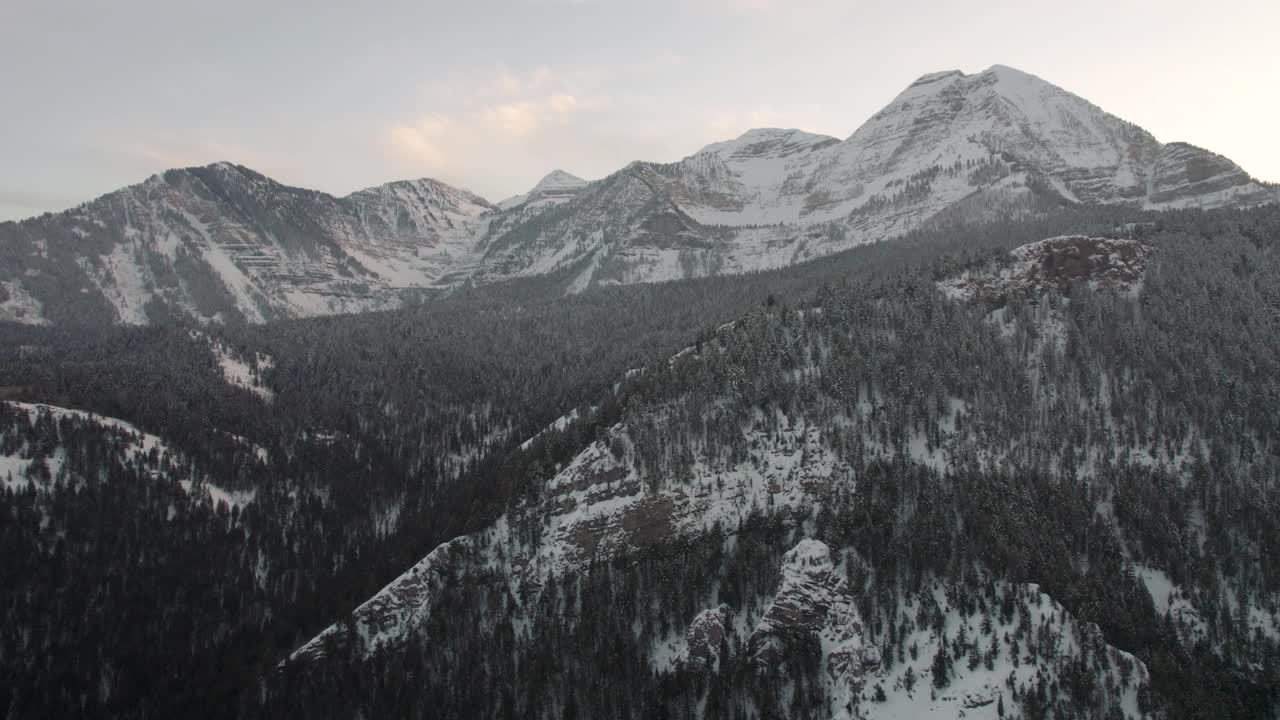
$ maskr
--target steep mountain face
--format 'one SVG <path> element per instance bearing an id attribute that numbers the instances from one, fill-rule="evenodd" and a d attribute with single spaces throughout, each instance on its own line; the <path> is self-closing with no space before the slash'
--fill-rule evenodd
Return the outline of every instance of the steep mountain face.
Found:
<path id="1" fill-rule="evenodd" d="M 341 200 L 358 220 L 358 226 L 344 237 L 343 250 L 387 283 L 388 289 L 437 285 L 456 265 L 464 263 L 474 250 L 475 225 L 479 216 L 494 209 L 487 201 L 473 194 L 430 179 L 394 182 L 354 193 Z"/>
<path id="2" fill-rule="evenodd" d="M 1257 205 L 1280 200 L 1280 190 L 1256 182 L 1229 160 L 1183 143 L 1160 144 L 1150 134 L 1043 80 L 1008 67 L 996 66 L 974 76 L 955 71 L 922 76 L 845 141 L 795 130 L 755 129 L 733 141 L 714 144 L 674 165 L 636 163 L 583 191 L 557 213 L 511 227 L 489 251 L 480 274 L 489 278 L 544 273 L 553 268 L 578 267 L 577 289 L 595 283 L 623 283 L 751 271 L 782 266 L 907 232 L 947 209 L 978 220 L 999 212 L 1026 212 L 1033 201 L 1133 206 L 1152 209 Z"/>
<path id="3" fill-rule="evenodd" d="M 1161 144 L 1149 133 L 1048 82 L 1008 67 L 996 66 L 972 76 L 956 71 L 924 75 L 845 140 L 795 130 L 757 129 L 671 164 L 636 162 L 594 183 L 554 170 L 528 192 L 495 204 L 433 180 L 395 182 L 340 198 L 281 185 L 245 168 L 224 163 L 169 172 L 66 212 L 0 226 L 0 319 L 37 323 L 97 319 L 137 325 L 175 315 L 218 321 L 323 315 L 397 307 L 409 294 L 546 274 L 564 275 L 569 293 L 590 287 L 739 273 L 781 267 L 916 230 L 932 219 L 980 221 L 1031 213 L 1060 204 L 1115 205 L 1145 209 L 1244 207 L 1280 201 L 1280 189 L 1256 182 L 1228 159 L 1183 143 Z"/>
<path id="4" fill-rule="evenodd" d="M 432 180 L 397 182 L 338 198 L 323 193 L 284 186 L 244 167 L 219 162 L 211 166 L 169 171 L 66 212 L 0 225 L 0 319 L 34 323 L 95 321 L 143 324 L 179 314 L 203 320 L 260 322 L 274 318 L 319 315 L 394 307 L 401 302 L 400 289 L 431 286 L 459 255 L 468 254 L 473 233 L 465 226 L 491 207 L 483 199 Z"/>

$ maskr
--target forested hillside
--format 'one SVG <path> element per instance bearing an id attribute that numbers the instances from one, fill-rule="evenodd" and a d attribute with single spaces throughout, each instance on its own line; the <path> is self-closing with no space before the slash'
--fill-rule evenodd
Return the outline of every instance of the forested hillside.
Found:
<path id="1" fill-rule="evenodd" d="M 285 704 L 426 716 L 829 716 L 1200 717 L 1261 717 L 1275 712 L 1280 630 L 1275 471 L 1277 216 L 1272 212 L 1129 228 L 1152 252 L 1141 281 L 1128 288 L 1090 287 L 1088 280 L 1011 300 L 958 302 L 939 290 L 956 272 L 912 269 L 872 282 L 822 290 L 802 308 L 779 303 L 753 312 L 672 358 L 631 374 L 594 413 L 529 447 L 535 468 L 495 525 L 440 549 L 295 656 L 281 698 Z M 813 575 L 799 600 L 783 598 L 805 572 Z M 817 561 L 783 558 L 792 547 Z"/>

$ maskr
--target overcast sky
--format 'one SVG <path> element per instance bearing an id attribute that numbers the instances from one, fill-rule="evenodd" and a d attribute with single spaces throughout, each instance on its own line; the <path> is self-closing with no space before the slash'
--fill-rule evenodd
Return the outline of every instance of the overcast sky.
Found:
<path id="1" fill-rule="evenodd" d="M 756 126 L 794 127 L 844 138 L 922 73 L 947 69 L 977 72 L 997 63 L 1014 66 L 1061 86 L 1153 132 L 1162 141 L 1183 140 L 1223 153 L 1263 180 L 1280 181 L 1280 49 L 1280 1 L 1260 0 L 1214 3 L 1167 0 L 986 1 L 916 0 L 708 0 L 625 2 L 618 0 L 418 0 L 403 3 L 143 0 L 86 1 L 0 0 L 0 220 L 65 208 L 169 168 L 230 159 L 284 182 L 340 194 L 395 179 L 429 176 L 473 190 L 494 201 L 524 191 L 554 167 L 594 179 L 636 159 L 671 161 Z"/>

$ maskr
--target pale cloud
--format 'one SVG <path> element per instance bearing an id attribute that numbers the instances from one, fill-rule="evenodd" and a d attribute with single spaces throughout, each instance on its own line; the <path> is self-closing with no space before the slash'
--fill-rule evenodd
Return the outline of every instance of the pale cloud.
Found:
<path id="1" fill-rule="evenodd" d="M 524 102 L 501 105 L 485 110 L 481 116 L 486 124 L 495 131 L 516 137 L 525 137 L 533 133 L 538 127 L 539 123 L 538 112 L 533 104 Z"/>
<path id="2" fill-rule="evenodd" d="M 435 170 L 444 169 L 448 166 L 447 155 L 444 149 L 455 124 L 448 118 L 437 115 L 428 115 L 409 125 L 397 125 L 388 129 L 387 134 L 388 145 L 395 155 L 411 164 Z"/>
<path id="3" fill-rule="evenodd" d="M 493 80 L 486 85 L 482 84 L 477 89 L 476 95 L 482 97 L 488 95 L 494 95 L 502 97 L 520 97 L 537 91 L 547 85 L 557 81 L 550 69 L 544 65 L 522 75 L 511 71 L 505 67 L 499 67 Z"/>
<path id="4" fill-rule="evenodd" d="M 501 104 L 481 111 L 478 115 L 485 125 L 495 132 L 517 138 L 526 138 L 551 124 L 565 124 L 579 105 L 578 100 L 572 95 L 565 93 L 557 93 L 547 97 L 534 100 Z"/>
<path id="5" fill-rule="evenodd" d="M 556 93 L 536 100 L 511 102 L 461 112 L 456 115 L 428 114 L 411 123 L 394 124 L 386 130 L 386 142 L 389 152 L 406 167 L 438 172 L 454 168 L 465 159 L 458 154 L 471 155 L 478 145 L 500 145 L 514 142 L 525 143 L 537 141 L 539 135 L 548 129 L 568 124 L 577 110 L 598 105 L 594 103 L 582 103 L 575 96 L 565 93 Z"/>
<path id="6" fill-rule="evenodd" d="M 577 107 L 578 103 L 575 97 L 566 93 L 559 93 L 552 96 L 548 99 L 548 107 L 555 114 L 563 116 L 567 115 Z"/>
<path id="7" fill-rule="evenodd" d="M 598 97 L 585 97 L 580 93 L 591 88 L 584 81 L 592 73 L 581 71 L 556 72 L 545 65 L 524 73 L 516 73 L 500 66 L 487 77 L 478 79 L 456 76 L 427 87 L 422 103 L 441 109 L 425 113 L 412 121 L 392 123 L 384 132 L 384 145 L 389 156 L 399 165 L 409 171 L 442 174 L 467 172 L 480 158 L 495 157 L 495 162 L 507 162 L 522 156 L 551 154 L 550 148 L 561 144 L 563 138 L 553 137 L 578 120 L 579 113 L 602 108 L 606 102 Z"/>
<path id="8" fill-rule="evenodd" d="M 579 96 L 591 94 L 604 83 L 605 75 L 601 69 L 586 66 L 564 69 L 554 69 L 542 64 L 524 72 L 516 72 L 504 65 L 498 65 L 487 73 L 456 73 L 433 79 L 423 85 L 419 102 L 441 108 L 459 109 L 463 108 L 480 109 L 521 102 L 536 102 L 560 94 Z"/>

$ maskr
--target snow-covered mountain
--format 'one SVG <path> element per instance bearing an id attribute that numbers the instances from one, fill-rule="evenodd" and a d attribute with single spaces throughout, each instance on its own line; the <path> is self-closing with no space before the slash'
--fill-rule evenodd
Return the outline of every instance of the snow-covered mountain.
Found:
<path id="1" fill-rule="evenodd" d="M 102 321 L 144 325 L 174 313 L 217 322 L 240 318 L 254 323 L 277 318 L 363 311 L 397 306 L 403 288 L 431 287 L 459 255 L 468 255 L 475 232 L 467 226 L 492 206 L 472 194 L 429 179 L 391 183 L 338 198 L 324 193 L 285 186 L 247 168 L 224 162 L 211 165 L 168 171 L 65 212 L 0 225 L 0 318 L 30 323 Z"/>
<path id="2" fill-rule="evenodd" d="M 580 269 L 575 287 L 750 271 L 778 267 L 901 234 L 948 209 L 962 219 L 1030 205 L 1035 199 L 1153 209 L 1258 205 L 1280 200 L 1280 190 L 1255 181 L 1228 159 L 1183 143 L 1160 144 L 1151 134 L 1054 85 L 1012 68 L 997 66 L 975 75 L 947 71 L 923 76 L 843 141 L 795 130 L 756 129 L 728 142 L 716 143 L 674 164 L 636 163 L 584 189 L 558 211 L 515 225 L 489 247 L 480 275 L 488 278 L 537 274 L 568 266 Z"/>
<path id="3" fill-rule="evenodd" d="M 1256 182 L 1229 159 L 1183 143 L 1162 144 L 1149 133 L 1048 82 L 1009 67 L 996 66 L 974 75 L 953 71 L 923 75 L 845 140 L 795 130 L 756 129 L 670 164 L 638 162 L 591 183 L 557 169 L 528 192 L 493 205 L 472 194 L 429 179 L 390 183 L 341 198 L 282 185 L 245 168 L 224 163 L 168 172 L 63 213 L 0 226 L 0 319 L 37 323 L 99 318 L 142 324 L 175 313 L 213 320 L 241 317 L 251 322 L 399 306 L 408 288 L 438 289 L 556 272 L 568 274 L 570 292 L 596 285 L 657 281 L 776 268 L 902 234 L 938 217 L 960 221 L 1031 212 L 1047 203 L 1121 205 L 1144 209 L 1242 207 L 1280 201 L 1280 188 Z"/>

